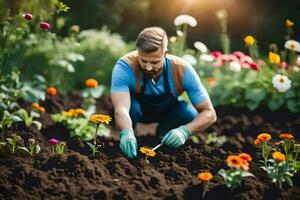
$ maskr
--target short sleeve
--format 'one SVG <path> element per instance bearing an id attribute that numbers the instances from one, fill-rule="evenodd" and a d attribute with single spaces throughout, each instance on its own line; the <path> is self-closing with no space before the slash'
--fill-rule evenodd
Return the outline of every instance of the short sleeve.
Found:
<path id="1" fill-rule="evenodd" d="M 201 103 L 208 99 L 208 94 L 201 81 L 198 75 L 195 70 L 191 65 L 187 64 L 186 65 L 184 68 L 183 86 L 187 93 L 193 105 L 196 105 Z"/>
<path id="2" fill-rule="evenodd" d="M 135 88 L 135 77 L 134 73 L 132 69 L 128 63 L 121 59 L 119 59 L 115 65 L 113 70 L 112 73 L 111 89 L 111 93 L 118 92 L 128 92 L 133 88 Z"/>

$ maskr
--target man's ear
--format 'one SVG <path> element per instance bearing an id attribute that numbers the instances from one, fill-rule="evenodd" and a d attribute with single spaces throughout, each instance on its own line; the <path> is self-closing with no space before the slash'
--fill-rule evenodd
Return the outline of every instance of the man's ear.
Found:
<path id="1" fill-rule="evenodd" d="M 164 53 L 164 58 L 169 52 L 169 50 L 167 48 Z"/>

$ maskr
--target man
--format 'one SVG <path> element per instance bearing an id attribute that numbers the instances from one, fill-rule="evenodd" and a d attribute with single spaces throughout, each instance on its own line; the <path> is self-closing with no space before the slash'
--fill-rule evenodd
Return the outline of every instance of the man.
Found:
<path id="1" fill-rule="evenodd" d="M 209 97 L 198 76 L 193 67 L 182 59 L 168 54 L 167 45 L 168 41 L 166 32 L 162 29 L 158 27 L 150 27 L 143 30 L 139 35 L 136 42 L 137 51 L 130 52 L 118 60 L 113 70 L 112 76 L 111 93 L 111 97 L 114 109 L 116 127 L 120 129 L 120 147 L 123 153 L 129 158 L 133 158 L 137 156 L 137 141 L 134 132 L 134 128 L 138 122 L 150 123 L 153 122 L 159 122 L 156 132 L 164 138 L 160 141 L 170 147 L 176 148 L 184 144 L 191 134 L 201 132 L 216 121 L 216 114 Z M 186 91 L 193 105 L 193 106 L 177 97 L 185 91 Z"/>

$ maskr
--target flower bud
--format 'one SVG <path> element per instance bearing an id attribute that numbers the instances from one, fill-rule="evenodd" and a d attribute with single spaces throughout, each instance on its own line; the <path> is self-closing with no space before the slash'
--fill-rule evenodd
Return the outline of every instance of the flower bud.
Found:
<path id="1" fill-rule="evenodd" d="M 27 20 L 31 20 L 33 18 L 32 14 L 28 13 L 24 13 L 26 14 L 23 14 L 23 17 Z"/>
<path id="2" fill-rule="evenodd" d="M 40 22 L 40 24 L 39 24 L 41 29 L 45 30 L 49 30 L 51 27 L 51 25 L 49 23 L 45 22 Z"/>

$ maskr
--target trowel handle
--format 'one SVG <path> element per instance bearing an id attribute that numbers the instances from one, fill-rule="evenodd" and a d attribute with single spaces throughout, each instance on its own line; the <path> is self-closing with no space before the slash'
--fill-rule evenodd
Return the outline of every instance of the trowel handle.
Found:
<path id="1" fill-rule="evenodd" d="M 152 149 L 154 151 L 159 148 L 159 147 L 163 145 L 163 143 L 161 143 L 159 144 Z"/>

